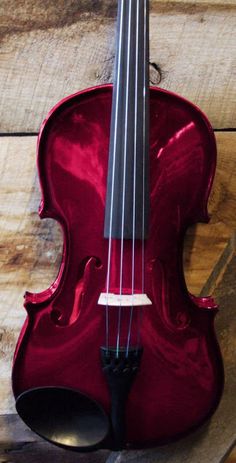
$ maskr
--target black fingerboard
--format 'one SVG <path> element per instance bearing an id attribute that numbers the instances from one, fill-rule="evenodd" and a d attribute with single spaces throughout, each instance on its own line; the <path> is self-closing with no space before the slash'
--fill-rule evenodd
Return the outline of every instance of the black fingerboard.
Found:
<path id="1" fill-rule="evenodd" d="M 116 43 L 116 54 L 112 106 L 109 155 L 104 234 L 105 238 L 144 239 L 148 237 L 149 199 L 149 65 L 149 10 L 148 0 L 118 0 L 118 13 Z"/>

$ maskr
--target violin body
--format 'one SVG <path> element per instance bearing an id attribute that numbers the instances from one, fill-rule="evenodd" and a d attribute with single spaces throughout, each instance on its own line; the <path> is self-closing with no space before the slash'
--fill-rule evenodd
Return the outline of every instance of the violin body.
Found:
<path id="1" fill-rule="evenodd" d="M 214 330 L 214 319 L 217 308 L 212 298 L 198 298 L 189 294 L 184 277 L 182 258 L 183 243 L 186 230 L 192 223 L 208 221 L 207 204 L 215 170 L 216 154 L 214 134 L 206 118 L 195 106 L 178 96 L 157 88 L 150 88 L 150 225 L 145 252 L 145 290 L 153 304 L 143 309 L 140 335 L 143 348 L 141 364 L 127 400 L 125 415 L 126 426 L 124 448 L 146 447 L 174 440 L 188 433 L 207 420 L 217 407 L 223 389 L 223 370 L 221 356 Z M 100 405 L 106 415 L 110 414 L 111 400 L 108 388 L 101 366 L 100 349 L 104 342 L 104 310 L 97 304 L 100 293 L 105 290 L 107 267 L 108 241 L 103 237 L 112 95 L 112 85 L 106 85 L 77 93 L 63 100 L 51 112 L 41 128 L 38 145 L 38 165 L 42 194 L 42 200 L 39 213 L 41 218 L 53 218 L 61 224 L 64 238 L 62 261 L 57 278 L 48 289 L 38 294 L 26 293 L 25 300 L 27 319 L 21 332 L 15 354 L 13 372 L 13 389 L 16 398 L 29 389 L 41 387 L 64 387 L 79 391 Z M 126 240 L 124 250 L 124 288 L 128 293 L 131 286 L 131 240 Z M 112 259 L 111 286 L 114 292 L 118 286 L 118 254 L 113 250 Z M 126 313 L 124 309 L 121 336 L 121 346 L 125 338 L 127 327 Z M 135 275 L 136 288 L 141 291 L 141 271 Z M 110 441 L 98 443 L 95 448 L 114 447 Z M 111 308 L 111 325 L 116 323 L 116 312 Z M 137 243 L 137 265 L 140 258 L 140 249 Z"/>

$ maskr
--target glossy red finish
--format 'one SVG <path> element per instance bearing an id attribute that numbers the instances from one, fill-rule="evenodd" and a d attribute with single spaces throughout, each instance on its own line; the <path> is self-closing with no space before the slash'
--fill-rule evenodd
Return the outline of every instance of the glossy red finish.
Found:
<path id="1" fill-rule="evenodd" d="M 204 115 L 194 106 L 178 96 L 157 88 L 150 88 L 150 166 L 151 206 L 150 231 L 145 250 L 145 291 L 154 304 L 143 310 L 141 337 L 144 350 L 141 366 L 130 393 L 127 404 L 127 446 L 140 447 L 169 441 L 187 433 L 209 418 L 219 402 L 223 385 L 222 362 L 214 331 L 215 305 L 211 298 L 196 298 L 187 292 L 182 265 L 182 250 L 185 231 L 191 223 L 208 220 L 207 202 L 215 170 L 216 147 L 213 132 Z M 25 305 L 28 316 L 17 345 L 13 373 L 13 385 L 15 397 L 29 388 L 41 386 L 64 386 L 78 389 L 97 401 L 109 413 L 110 399 L 106 382 L 101 369 L 100 347 L 105 341 L 105 317 L 103 308 L 97 305 L 98 297 L 105 288 L 107 268 L 108 241 L 103 236 L 112 86 L 101 86 L 76 94 L 65 99 L 52 110 L 41 129 L 38 147 L 38 165 L 43 198 L 40 210 L 40 217 L 51 217 L 59 221 L 64 233 L 64 252 L 58 276 L 50 288 L 39 294 L 26 294 Z M 111 274 L 112 289 L 119 287 L 119 240 L 113 243 Z M 124 288 L 129 293 L 131 286 L 131 242 L 126 240 L 124 256 Z M 141 262 L 140 243 L 137 243 L 135 289 L 141 291 Z M 110 309 L 111 321 L 110 343 L 114 343 L 116 333 L 117 309 Z M 126 342 L 128 313 L 123 309 L 122 328 L 122 344 Z M 133 328 L 131 343 L 136 344 L 135 332 Z M 134 329 L 138 323 L 134 316 Z"/>

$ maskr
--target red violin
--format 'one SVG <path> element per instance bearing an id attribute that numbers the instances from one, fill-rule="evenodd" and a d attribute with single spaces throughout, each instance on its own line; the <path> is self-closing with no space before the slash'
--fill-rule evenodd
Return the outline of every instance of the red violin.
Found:
<path id="1" fill-rule="evenodd" d="M 174 440 L 192 431 L 210 417 L 218 405 L 223 387 L 223 366 L 214 328 L 214 320 L 217 308 L 211 297 L 199 298 L 188 293 L 184 277 L 182 259 L 183 240 L 187 227 L 198 221 L 208 222 L 207 203 L 215 171 L 216 151 L 214 135 L 209 122 L 199 109 L 181 97 L 158 88 L 149 88 L 148 23 L 148 0 L 118 0 L 117 45 L 114 86 L 105 85 L 80 92 L 66 98 L 54 107 L 41 128 L 38 144 L 38 167 L 42 192 L 42 200 L 39 213 L 41 218 L 53 218 L 61 224 L 64 236 L 63 257 L 57 278 L 47 290 L 37 294 L 25 293 L 27 318 L 20 335 L 14 358 L 13 383 L 17 411 L 30 428 L 50 442 L 76 451 L 88 451 L 101 448 L 118 449 L 152 446 Z"/>

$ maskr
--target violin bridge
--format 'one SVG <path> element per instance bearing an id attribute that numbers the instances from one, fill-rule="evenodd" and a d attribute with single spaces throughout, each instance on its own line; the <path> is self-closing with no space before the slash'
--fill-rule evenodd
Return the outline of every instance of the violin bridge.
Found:
<path id="1" fill-rule="evenodd" d="M 98 300 L 98 305 L 109 306 L 129 307 L 140 306 L 145 306 L 152 305 L 151 301 L 146 294 L 121 294 L 123 295 L 112 293 L 101 293 Z"/>

